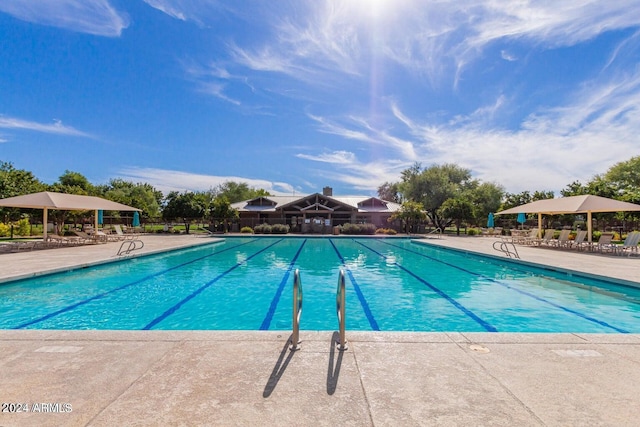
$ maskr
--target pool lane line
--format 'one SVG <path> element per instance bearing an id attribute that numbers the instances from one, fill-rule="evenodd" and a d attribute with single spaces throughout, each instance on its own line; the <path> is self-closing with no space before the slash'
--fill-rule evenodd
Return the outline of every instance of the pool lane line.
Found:
<path id="1" fill-rule="evenodd" d="M 228 269 L 200 287 L 156 318 L 144 327 L 141 330 L 149 330 L 156 325 L 167 318 L 169 316 L 173 314 L 182 306 L 208 288 L 220 279 L 228 274 L 232 271 L 246 263 L 256 256 L 284 240 L 284 237 L 261 249 L 248 257 L 244 260 L 237 263 Z"/>
<path id="2" fill-rule="evenodd" d="M 368 303 L 361 289 L 352 273 L 352 271 L 348 268 L 344 259 L 334 242 L 331 238 L 329 240 L 331 244 L 342 264 L 347 273 L 366 316 L 369 322 L 370 326 L 373 331 L 381 331 L 372 313 Z"/>
<path id="3" fill-rule="evenodd" d="M 33 320 L 21 324 L 9 329 L 22 329 L 34 324 L 47 320 L 58 315 L 74 309 L 80 306 L 96 300 L 115 292 L 143 282 L 162 275 L 185 266 L 236 248 L 256 241 L 259 239 L 253 239 L 253 240 L 230 247 L 192 260 L 161 271 L 126 284 L 96 295 L 87 299 L 78 302 Z"/>
<path id="4" fill-rule="evenodd" d="M 478 316 L 470 310 L 440 289 L 400 264 L 394 261 L 391 264 L 398 267 L 425 285 L 465 314 L 483 327 L 487 332 L 498 332 L 498 329 Z M 388 262 L 389 257 L 381 253 L 357 240 L 353 239 L 353 241 L 359 244 L 374 253 L 380 256 Z"/>
<path id="5" fill-rule="evenodd" d="M 536 295 L 524 290 L 520 289 L 502 281 L 490 277 L 458 266 L 438 259 L 419 252 L 408 249 L 380 240 L 380 242 L 403 250 L 451 267 L 499 285 L 552 306 L 568 313 L 573 314 L 584 319 L 620 333 L 627 334 L 631 332 L 609 324 L 606 322 L 592 317 L 588 315 L 556 303 L 545 298 Z M 524 270 L 518 269 L 519 272 Z"/>
<path id="6" fill-rule="evenodd" d="M 282 280 L 281 281 L 268 310 L 267 314 L 260 327 L 259 330 L 268 330 L 278 304 L 282 295 L 284 289 L 289 278 L 291 272 L 302 250 L 308 239 L 305 238 L 291 261 L 287 270 Z"/>

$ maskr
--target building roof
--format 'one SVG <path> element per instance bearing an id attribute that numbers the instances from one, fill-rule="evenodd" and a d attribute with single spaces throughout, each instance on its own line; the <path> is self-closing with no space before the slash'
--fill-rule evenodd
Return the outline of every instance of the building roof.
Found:
<path id="1" fill-rule="evenodd" d="M 283 211 L 289 212 L 294 211 L 299 211 L 302 213 L 309 210 L 328 211 L 333 211 L 338 209 L 342 211 L 350 211 L 359 213 L 372 212 L 384 212 L 393 213 L 400 209 L 400 204 L 383 200 L 375 197 L 367 196 L 328 196 L 318 193 L 314 193 L 306 196 L 264 196 L 240 202 L 234 203 L 231 206 L 241 212 L 261 212 L 266 213 L 270 212 Z"/>

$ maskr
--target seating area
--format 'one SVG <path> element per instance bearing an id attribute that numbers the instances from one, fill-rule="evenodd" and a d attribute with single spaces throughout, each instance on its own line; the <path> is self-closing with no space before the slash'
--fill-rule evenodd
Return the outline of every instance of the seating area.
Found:
<path id="1" fill-rule="evenodd" d="M 82 230 L 71 228 L 63 235 L 56 234 L 53 228 L 49 229 L 47 235 L 46 239 L 34 239 L 18 241 L 12 241 L 0 242 L 0 253 L 10 253 L 59 248 L 115 242 L 137 238 L 141 235 L 132 228 L 129 228 L 126 233 L 120 225 L 108 226 L 102 229 L 95 231 L 91 225 L 85 225 Z"/>
<path id="2" fill-rule="evenodd" d="M 587 242 L 587 230 L 578 230 L 577 232 L 567 229 L 560 230 L 550 229 L 545 229 L 542 237 L 538 237 L 538 229 L 534 229 L 528 230 L 512 230 L 506 235 L 501 237 L 503 241 L 515 244 L 540 247 L 573 250 L 615 255 L 640 256 L 640 251 L 639 247 L 640 239 L 640 232 L 634 231 L 627 234 L 624 242 L 620 244 L 613 241 L 615 236 L 614 233 L 602 233 L 597 241 Z"/>

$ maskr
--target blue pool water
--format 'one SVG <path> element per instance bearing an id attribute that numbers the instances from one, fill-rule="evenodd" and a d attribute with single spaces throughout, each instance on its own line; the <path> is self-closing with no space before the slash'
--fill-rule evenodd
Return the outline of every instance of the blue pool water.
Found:
<path id="1" fill-rule="evenodd" d="M 640 289 L 520 265 L 415 243 L 408 239 L 292 238 L 271 238 L 240 237 L 226 238 L 225 242 L 10 283 L 0 286 L 0 329 L 251 330 L 289 330 L 292 324 L 292 292 L 293 270 L 300 269 L 304 295 L 301 330 L 335 330 L 337 326 L 335 310 L 336 287 L 340 269 L 346 272 L 346 322 L 348 330 L 415 331 L 640 333 Z"/>

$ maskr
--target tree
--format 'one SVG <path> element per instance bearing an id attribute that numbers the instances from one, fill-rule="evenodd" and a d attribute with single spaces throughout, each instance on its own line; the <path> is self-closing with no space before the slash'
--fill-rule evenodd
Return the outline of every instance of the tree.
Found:
<path id="1" fill-rule="evenodd" d="M 224 226 L 224 232 L 226 233 L 228 230 L 228 225 L 229 221 L 237 220 L 239 216 L 238 210 L 232 208 L 230 203 L 226 196 L 217 196 L 213 201 L 211 208 L 210 215 L 212 220 L 216 221 L 221 221 Z"/>
<path id="2" fill-rule="evenodd" d="M 0 161 L 0 199 L 39 192 L 45 190 L 46 185 L 37 179 L 31 172 L 15 168 L 12 163 Z M 0 218 L 6 222 L 19 219 L 22 210 L 17 208 L 0 208 Z"/>
<path id="3" fill-rule="evenodd" d="M 501 210 L 509 209 L 515 207 L 535 201 L 540 200 L 546 199 L 550 199 L 554 198 L 554 191 L 535 191 L 533 195 L 528 191 L 524 191 L 516 194 L 506 193 L 501 207 Z"/>
<path id="4" fill-rule="evenodd" d="M 473 218 L 473 212 L 474 208 L 471 202 L 470 202 L 465 198 L 460 197 L 456 198 L 452 198 L 445 201 L 439 209 L 440 217 L 449 218 L 456 224 L 456 234 L 459 235 L 462 222 Z"/>
<path id="5" fill-rule="evenodd" d="M 403 228 L 406 233 L 414 231 L 416 226 L 422 221 L 426 219 L 426 215 L 423 207 L 421 203 L 412 201 L 407 201 L 402 204 L 400 209 L 392 214 L 388 221 L 392 222 L 399 219 L 403 224 Z"/>
<path id="6" fill-rule="evenodd" d="M 617 199 L 637 204 L 640 204 L 640 156 L 636 156 L 626 161 L 617 163 L 606 172 L 603 179 L 615 193 Z"/>
<path id="7" fill-rule="evenodd" d="M 402 203 L 402 196 L 400 191 L 400 187 L 399 183 L 394 183 L 386 182 L 378 187 L 377 193 L 379 198 L 383 200 L 398 203 Z"/>
<path id="8" fill-rule="evenodd" d="M 77 172 L 66 170 L 53 185 L 49 186 L 48 190 L 50 191 L 68 194 L 83 195 L 97 195 L 99 190 L 89 182 L 85 176 Z M 83 220 L 87 215 L 86 211 L 51 210 L 48 217 L 54 221 L 56 229 L 56 234 L 63 234 L 64 223 L 68 221 L 75 223 Z"/>
<path id="9" fill-rule="evenodd" d="M 475 187 L 464 192 L 463 197 L 471 203 L 473 208 L 473 218 L 468 219 L 475 219 L 475 224 L 480 224 L 485 221 L 489 214 L 489 213 L 496 212 L 500 209 L 504 192 L 503 186 L 493 183 L 481 183 Z"/>
<path id="10" fill-rule="evenodd" d="M 104 197 L 113 201 L 142 209 L 141 218 L 142 221 L 149 220 L 154 220 L 161 217 L 160 207 L 162 202 L 163 196 L 162 192 L 155 189 L 152 185 L 145 183 L 135 183 L 119 179 L 111 179 L 108 185 L 102 187 L 101 191 Z"/>
<path id="11" fill-rule="evenodd" d="M 267 191 L 263 189 L 256 189 L 243 182 L 226 181 L 212 189 L 210 192 L 213 198 L 220 196 L 225 196 L 230 203 L 234 203 L 262 196 L 270 196 L 271 194 Z"/>
<path id="12" fill-rule="evenodd" d="M 204 199 L 202 196 L 192 192 L 186 192 L 181 194 L 176 191 L 173 191 L 168 194 L 166 198 L 166 203 L 162 215 L 164 219 L 172 221 L 175 220 L 180 220 L 185 226 L 185 232 L 189 235 L 190 225 L 192 221 L 203 218 L 206 214 L 206 208 Z"/>
<path id="13" fill-rule="evenodd" d="M 463 191 L 477 185 L 477 181 L 471 180 L 471 171 L 453 164 L 435 165 L 420 171 L 420 164 L 416 163 L 410 168 L 401 173 L 403 181 L 399 184 L 404 200 L 413 200 L 422 204 L 428 217 L 435 226 L 443 230 L 451 223 L 451 219 L 443 218 L 439 210 L 445 201 L 452 198 L 456 198 Z"/>
<path id="14" fill-rule="evenodd" d="M 68 193 L 65 191 L 60 191 L 68 194 L 72 194 L 95 195 L 97 191 L 95 186 L 93 186 L 85 176 L 80 173 L 67 170 L 58 178 L 58 181 L 55 185 L 59 188 L 64 189 L 73 189 L 74 193 Z"/>

